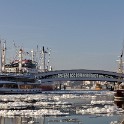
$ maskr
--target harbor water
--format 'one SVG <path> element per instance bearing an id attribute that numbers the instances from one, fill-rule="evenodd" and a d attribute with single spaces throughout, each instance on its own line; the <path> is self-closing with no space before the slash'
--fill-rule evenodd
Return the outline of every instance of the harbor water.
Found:
<path id="1" fill-rule="evenodd" d="M 123 124 L 124 116 L 124 112 L 123 105 L 117 106 L 117 102 L 114 102 L 114 92 L 110 91 L 53 91 L 49 92 L 43 92 L 42 94 L 38 94 L 16 95 L 0 95 L 0 124 Z"/>

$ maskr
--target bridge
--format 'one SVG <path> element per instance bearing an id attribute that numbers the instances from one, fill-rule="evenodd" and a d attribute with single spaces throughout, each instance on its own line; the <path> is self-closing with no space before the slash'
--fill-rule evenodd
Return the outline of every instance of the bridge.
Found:
<path id="1" fill-rule="evenodd" d="M 36 78 L 41 79 L 42 82 L 47 82 L 62 81 L 100 81 L 115 82 L 124 82 L 124 74 L 115 72 L 100 70 L 89 70 L 81 69 L 78 69 L 74 70 L 62 70 L 50 71 L 41 73 L 36 76 Z"/>

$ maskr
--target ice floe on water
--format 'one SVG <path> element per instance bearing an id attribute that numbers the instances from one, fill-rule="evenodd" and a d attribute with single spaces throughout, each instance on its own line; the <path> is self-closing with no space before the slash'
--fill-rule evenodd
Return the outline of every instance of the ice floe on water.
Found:
<path id="1" fill-rule="evenodd" d="M 98 93 L 100 92 L 95 93 L 91 92 L 82 92 L 81 94 L 81 90 L 79 93 L 75 91 L 77 93 L 68 93 L 66 92 L 65 94 L 57 92 L 58 93 L 52 93 L 48 92 L 43 94 L 23 95 L 1 95 L 0 98 L 0 116 L 35 116 L 54 115 L 61 115 L 84 114 L 82 115 L 91 114 L 116 114 L 123 113 L 124 111 L 121 109 L 116 107 L 116 106 L 113 101 L 113 93 L 107 92 Z"/>
<path id="2" fill-rule="evenodd" d="M 66 115 L 69 113 L 63 113 L 58 110 L 48 109 L 43 109 L 39 110 L 4 110 L 0 111 L 0 116 L 5 116 L 3 117 L 8 116 L 37 116 L 48 115 L 46 116 L 51 115 Z"/>
<path id="3" fill-rule="evenodd" d="M 76 113 L 79 114 L 111 114 L 109 115 L 113 114 L 117 114 L 122 113 L 124 112 L 124 110 L 121 109 L 116 107 L 117 106 L 106 105 L 103 107 L 91 107 L 83 109 L 77 110 Z"/>

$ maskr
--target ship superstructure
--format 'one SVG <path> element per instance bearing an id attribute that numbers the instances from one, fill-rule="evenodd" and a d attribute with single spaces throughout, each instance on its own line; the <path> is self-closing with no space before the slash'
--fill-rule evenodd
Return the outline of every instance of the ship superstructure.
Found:
<path id="1" fill-rule="evenodd" d="M 43 45 L 43 47 L 41 51 L 40 52 L 39 51 L 40 55 L 39 57 L 36 57 L 40 59 L 36 61 L 34 60 L 34 56 L 37 56 L 33 53 L 35 53 L 34 50 L 31 50 L 31 59 L 24 59 L 23 55 L 24 51 L 21 47 L 17 52 L 17 55 L 15 55 L 19 57 L 18 58 L 13 60 L 12 62 L 8 63 L 6 63 L 6 43 L 5 41 L 2 45 L 1 43 L 1 72 L 4 73 L 33 73 L 35 74 L 48 71 L 51 70 L 49 71 L 53 70 L 51 68 L 53 67 L 49 66 L 50 56 L 50 54 L 51 48 L 48 52 L 48 48 L 46 51 Z M 48 57 L 49 55 L 47 62 L 46 59 L 46 54 L 48 54 Z"/>

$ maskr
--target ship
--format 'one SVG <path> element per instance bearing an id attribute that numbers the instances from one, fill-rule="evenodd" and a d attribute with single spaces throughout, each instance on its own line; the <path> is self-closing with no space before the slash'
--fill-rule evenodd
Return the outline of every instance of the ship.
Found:
<path id="1" fill-rule="evenodd" d="M 124 102 L 124 82 L 122 82 L 118 81 L 115 86 L 114 89 L 115 94 L 114 95 L 114 101 L 116 102 L 120 101 Z M 119 57 L 119 60 L 116 61 L 119 61 L 118 73 L 123 74 L 123 55 L 124 47 L 124 43 L 123 41 L 123 46 L 121 54 Z M 119 80 L 123 80 L 123 78 L 121 77 L 119 77 Z"/>
<path id="2" fill-rule="evenodd" d="M 36 78 L 37 74 L 42 73 L 50 70 L 46 69 L 45 65 L 42 66 L 45 67 L 41 70 L 42 69 L 38 68 L 38 62 L 34 61 L 34 56 L 32 53 L 32 59 L 23 59 L 23 48 L 19 49 L 18 54 L 18 59 L 14 60 L 11 62 L 6 64 L 6 45 L 4 41 L 3 47 L 1 44 L 1 65 L 0 82 L 0 94 L 27 94 L 42 93 L 42 91 L 54 90 L 55 88 L 54 84 L 51 82 L 52 83 L 47 82 L 43 82 L 40 80 Z M 47 53 L 44 49 L 44 47 L 43 47 L 42 52 L 44 59 L 45 62 L 45 55 Z M 44 65 L 46 63 L 44 62 L 43 62 Z"/>
<path id="3" fill-rule="evenodd" d="M 34 83 L 30 82 L 22 82 L 8 81 L 0 81 L 0 94 L 31 94 L 42 93 L 44 91 L 49 91 L 54 90 L 55 87 L 50 84 L 49 85 L 47 84 L 43 84 L 39 82 L 38 81 Z"/>

